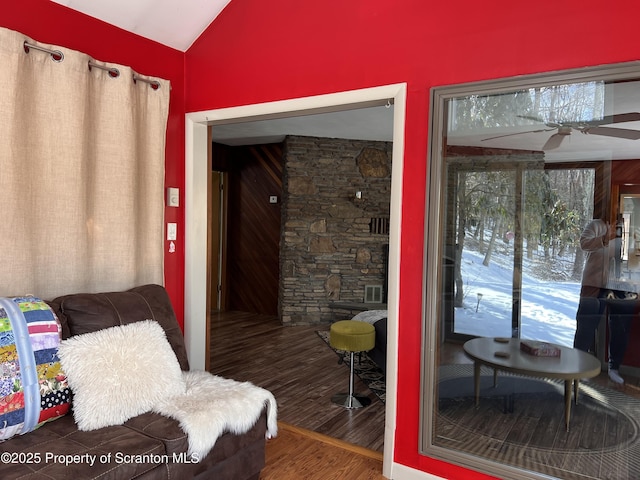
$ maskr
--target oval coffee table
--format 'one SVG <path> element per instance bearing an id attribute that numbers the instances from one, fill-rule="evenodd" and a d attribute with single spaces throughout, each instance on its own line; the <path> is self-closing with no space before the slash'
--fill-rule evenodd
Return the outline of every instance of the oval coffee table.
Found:
<path id="1" fill-rule="evenodd" d="M 578 349 L 555 345 L 560 351 L 560 357 L 549 357 L 537 356 L 523 352 L 520 348 L 521 339 L 509 338 L 480 337 L 467 341 L 463 347 L 465 352 L 474 362 L 474 389 L 476 406 L 479 406 L 480 376 L 480 367 L 485 365 L 494 369 L 494 387 L 496 383 L 498 370 L 535 377 L 564 380 L 565 420 L 567 432 L 569 429 L 572 389 L 574 393 L 574 400 L 577 405 L 580 379 L 595 377 L 601 372 L 601 363 L 596 357 Z"/>

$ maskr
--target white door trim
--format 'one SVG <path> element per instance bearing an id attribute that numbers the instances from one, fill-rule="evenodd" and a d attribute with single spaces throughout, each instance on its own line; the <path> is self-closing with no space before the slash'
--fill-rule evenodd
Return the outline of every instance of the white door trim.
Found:
<path id="1" fill-rule="evenodd" d="M 206 310 L 208 290 L 207 267 L 207 218 L 208 210 L 207 181 L 210 170 L 208 163 L 207 129 L 211 124 L 260 118 L 265 119 L 303 114 L 343 110 L 383 104 L 392 98 L 394 107 L 389 249 L 387 379 L 383 475 L 392 479 L 393 467 L 393 454 L 396 412 L 398 326 L 398 299 L 403 168 L 404 164 L 405 113 L 406 109 L 406 84 L 402 83 L 323 95 L 197 112 L 186 113 L 185 152 L 185 307 L 184 318 L 185 340 L 190 363 L 192 369 L 205 369 L 206 357 L 207 314 Z"/>

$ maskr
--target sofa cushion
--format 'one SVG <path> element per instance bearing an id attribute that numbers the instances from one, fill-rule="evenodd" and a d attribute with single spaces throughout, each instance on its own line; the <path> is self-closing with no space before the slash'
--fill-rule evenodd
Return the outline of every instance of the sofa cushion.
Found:
<path id="1" fill-rule="evenodd" d="M 164 329 L 182 370 L 189 370 L 189 366 L 183 334 L 176 319 L 174 311 L 167 293 L 163 286 L 153 284 L 133 288 L 124 292 L 94 293 L 86 293 L 74 294 L 59 297 L 49 302 L 59 318 L 62 326 L 63 334 L 63 339 L 76 335 L 97 331 L 105 328 L 132 323 L 147 319 L 156 320 Z"/>
<path id="2" fill-rule="evenodd" d="M 220 437 L 216 443 L 214 450 L 196 465 L 196 479 L 235 480 L 239 478 L 253 478 L 250 472 L 259 472 L 265 465 L 265 440 L 267 420 L 265 410 L 252 430 L 243 435 L 236 435 L 229 432 Z M 235 455 L 229 455 L 229 452 L 240 452 Z"/>
<path id="3" fill-rule="evenodd" d="M 187 453 L 189 446 L 188 437 L 177 421 L 166 416 L 153 412 L 150 412 L 137 416 L 128 420 L 124 425 L 134 430 L 161 441 L 164 445 L 166 451 L 169 455 Z"/>
<path id="4" fill-rule="evenodd" d="M 143 477 L 162 478 L 186 478 L 179 475 L 171 476 L 168 471 L 172 466 L 173 459 L 166 455 L 162 442 L 123 426 L 113 426 L 89 432 L 78 431 L 72 415 L 67 415 L 59 420 L 51 423 L 24 436 L 17 436 L 1 444 L 4 455 L 15 454 L 15 458 L 23 461 L 13 461 L 0 462 L 0 478 L 77 479 L 130 479 Z"/>
<path id="5" fill-rule="evenodd" d="M 58 353 L 73 393 L 73 413 L 80 430 L 92 430 L 108 426 L 121 424 L 133 417 L 149 411 L 165 396 L 173 397 L 185 393 L 185 384 L 182 378 L 182 372 L 173 351 L 166 338 L 163 328 L 155 320 L 146 320 L 71 337 L 61 342 Z"/>
<path id="6" fill-rule="evenodd" d="M 189 465 L 193 470 L 194 477 L 204 472 L 205 477 L 223 480 L 235 480 L 239 478 L 250 478 L 242 472 L 258 472 L 264 467 L 265 461 L 264 449 L 267 430 L 267 409 L 265 408 L 253 428 L 244 434 L 240 435 L 227 432 L 218 438 L 214 448 L 206 457 L 202 458 L 196 463 L 190 464 L 196 457 L 186 454 L 189 447 L 188 437 L 180 427 L 177 421 L 156 413 L 147 413 L 131 419 L 125 423 L 127 427 L 159 440 L 164 444 L 166 452 L 174 461 L 178 461 L 183 469 Z M 179 478 L 188 478 L 184 475 Z"/>
<path id="7" fill-rule="evenodd" d="M 57 355 L 57 350 L 60 340 L 61 326 L 53 312 L 45 302 L 33 296 L 0 298 L 0 440 L 5 440 L 17 434 L 24 434 L 37 428 L 46 422 L 64 416 L 69 410 L 70 394 L 65 376 Z"/>

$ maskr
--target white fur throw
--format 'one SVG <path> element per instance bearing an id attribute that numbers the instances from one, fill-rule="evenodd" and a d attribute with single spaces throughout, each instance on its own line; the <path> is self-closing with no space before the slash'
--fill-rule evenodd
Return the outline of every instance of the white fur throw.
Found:
<path id="1" fill-rule="evenodd" d="M 123 423 L 133 417 L 149 411 L 162 399 L 184 393 L 185 388 L 179 363 L 166 337 L 165 331 L 156 321 L 146 320 L 121 326 L 113 327 L 68 338 L 60 343 L 58 353 L 70 387 L 73 393 L 72 405 L 74 417 L 80 430 L 86 431 Z"/>
<path id="2" fill-rule="evenodd" d="M 256 386 L 248 382 L 239 382 L 213 375 L 203 371 L 182 372 L 186 385 L 186 392 L 182 395 L 164 399 L 153 409 L 156 412 L 175 419 L 188 436 L 189 444 L 189 454 L 201 459 L 212 449 L 219 436 L 228 431 L 237 434 L 245 433 L 253 427 L 265 406 L 267 406 L 267 427 L 266 438 L 277 436 L 277 406 L 274 396 L 267 390 Z"/>
<path id="3" fill-rule="evenodd" d="M 213 375 L 203 371 L 183 372 L 161 326 L 156 321 L 146 320 L 72 337 L 60 343 L 58 353 L 72 391 L 74 417 L 80 430 L 91 430 L 112 425 L 118 425 L 139 414 L 153 411 L 177 420 L 188 437 L 190 455 L 199 460 L 205 457 L 215 444 L 219 436 L 228 431 L 237 434 L 244 434 L 253 427 L 266 405 L 267 409 L 267 439 L 277 435 L 277 404 L 271 392 L 247 382 L 243 383 Z"/>
<path id="4" fill-rule="evenodd" d="M 383 318 L 387 318 L 388 314 L 388 310 L 367 310 L 369 311 L 364 311 L 357 314 L 351 320 L 357 320 L 366 322 L 372 324 Z"/>

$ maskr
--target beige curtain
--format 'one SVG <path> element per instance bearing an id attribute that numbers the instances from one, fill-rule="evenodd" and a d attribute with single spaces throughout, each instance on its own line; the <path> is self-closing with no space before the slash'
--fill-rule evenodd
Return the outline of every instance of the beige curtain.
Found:
<path id="1" fill-rule="evenodd" d="M 15 31 L 0 28 L 0 297 L 31 293 L 46 299 L 68 293 L 119 290 L 146 283 L 163 283 L 163 236 L 165 139 L 170 87 L 167 81 L 157 79 L 157 89 L 128 67 L 100 62 L 84 54 L 61 47 L 39 43 Z M 35 48 L 25 49 L 25 41 L 37 47 L 63 52 L 64 60 L 56 61 L 53 56 Z M 117 68 L 119 76 L 114 76 L 98 66 Z"/>

